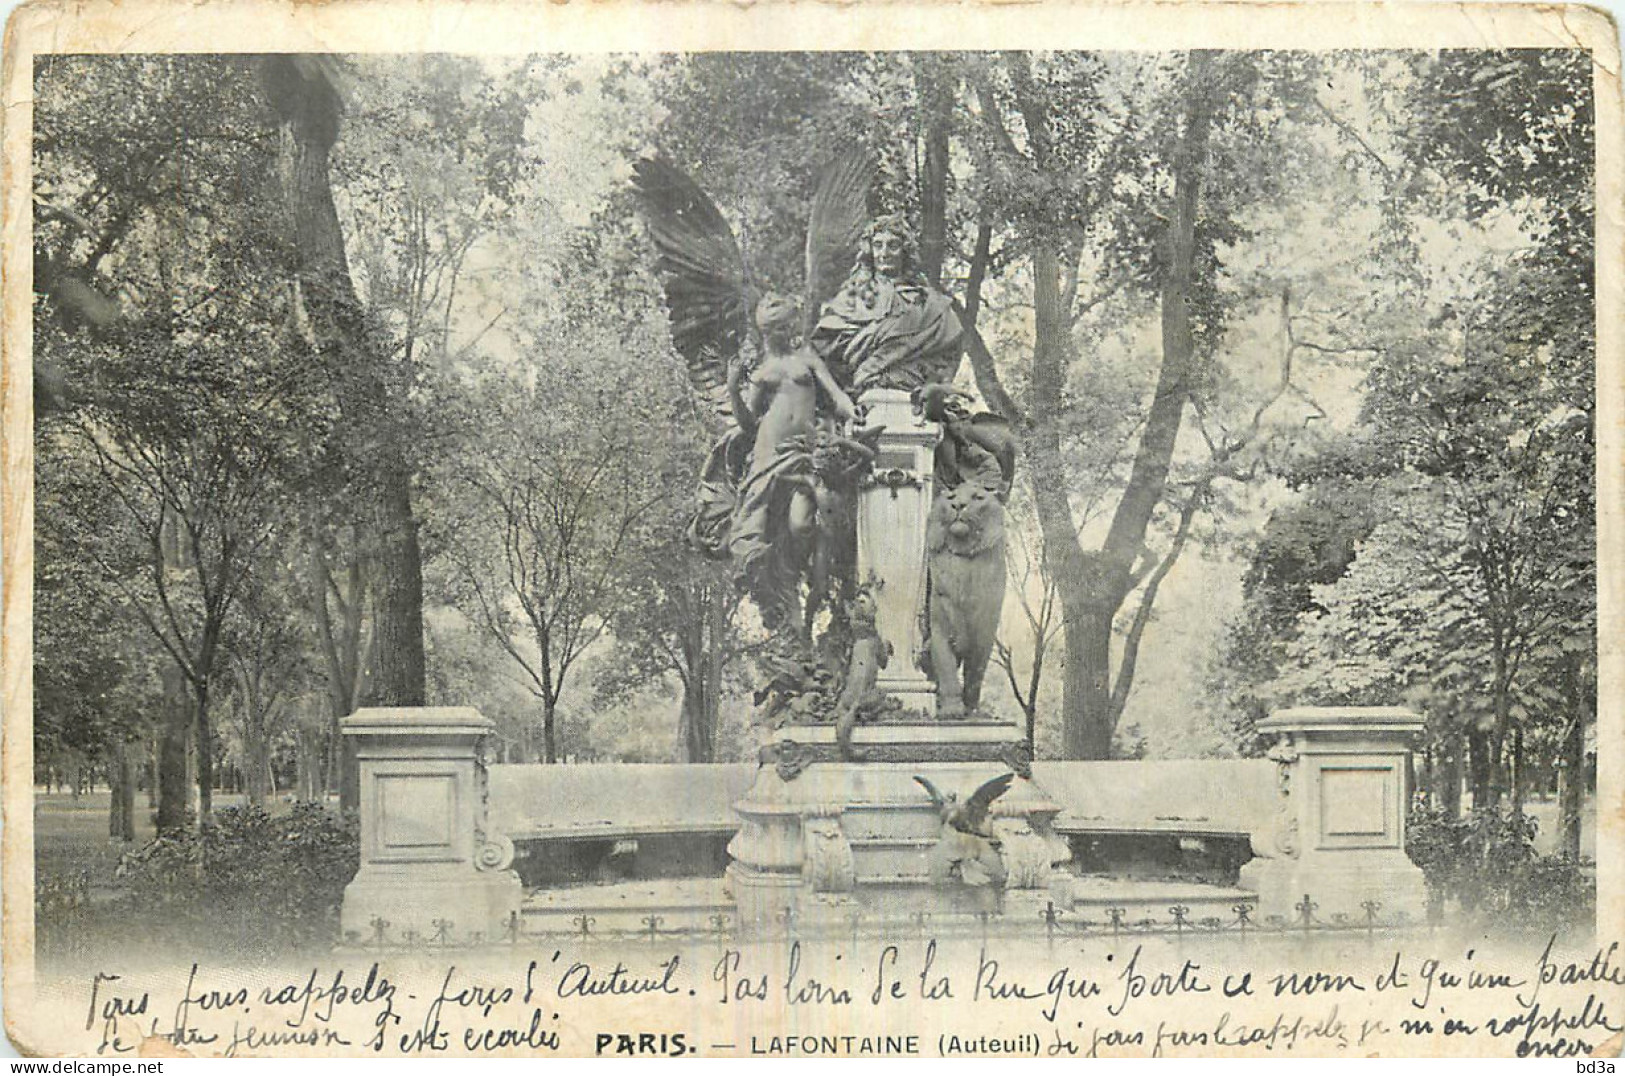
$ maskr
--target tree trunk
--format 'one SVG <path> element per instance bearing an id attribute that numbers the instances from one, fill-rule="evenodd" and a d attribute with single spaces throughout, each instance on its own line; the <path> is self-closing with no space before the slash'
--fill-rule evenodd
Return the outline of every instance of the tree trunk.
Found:
<path id="1" fill-rule="evenodd" d="M 557 762 L 556 725 L 555 727 L 557 701 L 554 697 L 545 697 L 543 701 L 543 762 L 550 764 Z"/>
<path id="2" fill-rule="evenodd" d="M 109 780 L 109 791 L 108 832 L 111 840 L 119 840 L 124 826 L 123 817 L 123 806 L 118 780 L 121 771 L 117 763 L 117 755 L 121 746 L 115 743 L 108 748 L 108 753 L 113 759 L 108 768 Z"/>
<path id="3" fill-rule="evenodd" d="M 110 771 L 111 797 L 109 834 L 113 840 L 125 843 L 133 842 L 135 838 L 135 804 L 136 760 L 129 744 L 120 738 L 114 745 Z"/>
<path id="4" fill-rule="evenodd" d="M 685 681 L 680 718 L 683 760 L 690 763 L 702 763 L 714 761 L 714 746 L 711 727 L 707 724 L 705 689 L 702 676 L 691 676 Z"/>
<path id="5" fill-rule="evenodd" d="M 380 464 L 380 500 L 378 523 L 382 544 L 382 576 L 378 590 L 377 641 L 377 695 L 381 704 L 395 706 L 423 706 L 426 698 L 426 664 L 422 615 L 423 603 L 421 548 L 411 500 L 411 472 L 398 444 Z"/>
<path id="6" fill-rule="evenodd" d="M 1029 680 L 1029 695 L 1023 700 L 1018 698 L 1024 717 L 1025 741 L 1029 751 L 1036 755 L 1037 748 L 1036 739 L 1036 722 L 1038 695 L 1042 672 L 1042 648 L 1044 644 L 1040 642 L 1038 651 L 1034 655 L 1034 666 L 1033 673 Z"/>
<path id="7" fill-rule="evenodd" d="M 308 555 L 310 604 L 315 618 L 326 678 L 329 722 L 325 749 L 324 788 L 339 790 L 340 810 L 353 810 L 358 806 L 359 780 L 353 745 L 343 737 L 340 722 L 359 705 L 368 663 L 362 658 L 363 608 L 367 590 L 360 556 L 351 555 L 344 575 L 345 586 L 333 586 L 342 618 L 336 626 L 328 605 L 329 574 L 322 550 L 313 546 Z M 375 634 L 368 645 L 375 648 L 378 639 Z"/>
<path id="8" fill-rule="evenodd" d="M 1430 787 L 1431 797 L 1435 805 L 1453 819 L 1459 817 L 1461 801 L 1461 764 L 1459 743 L 1448 735 L 1441 738 L 1434 754 L 1433 770 Z"/>
<path id="9" fill-rule="evenodd" d="M 158 836 L 180 836 L 189 830 L 191 822 L 188 753 L 192 732 L 190 708 L 183 695 L 177 692 L 166 700 L 165 721 L 161 731 L 158 773 L 159 797 L 156 826 Z M 164 679 L 179 678 L 179 671 L 166 671 Z"/>
<path id="10" fill-rule="evenodd" d="M 1047 243 L 1039 240 L 1033 251 L 1035 326 L 1031 403 L 1032 429 L 1027 439 L 1028 475 L 1042 536 L 1044 557 L 1055 580 L 1064 618 L 1062 684 L 1063 710 L 1062 758 L 1099 760 L 1110 756 L 1110 622 L 1116 606 L 1100 600 L 1099 555 L 1083 553 L 1068 494 L 1060 440 L 1061 404 L 1067 348 L 1066 325 L 1060 292 L 1058 253 Z"/>
<path id="11" fill-rule="evenodd" d="M 1586 789 L 1585 722 L 1577 715 L 1571 722 L 1562 741 L 1562 766 L 1559 772 L 1558 812 L 1561 838 L 1560 847 L 1562 854 L 1574 859 L 1579 859 L 1581 847 L 1581 831 L 1584 798 Z"/>
<path id="12" fill-rule="evenodd" d="M 933 284 L 940 284 L 947 243 L 947 187 L 949 172 L 949 142 L 954 93 L 950 74 L 941 58 L 930 54 L 917 54 L 914 58 L 914 72 L 923 125 L 924 158 L 919 175 L 921 215 L 920 246 L 921 269 Z"/>
<path id="13" fill-rule="evenodd" d="M 383 705 L 422 706 L 426 697 L 426 669 L 422 614 L 422 563 L 411 497 L 411 468 L 405 452 L 403 423 L 405 403 L 397 382 L 404 372 L 391 370 L 391 361 L 369 332 L 351 280 L 329 174 L 329 153 L 338 133 L 342 106 L 323 57 L 277 56 L 263 62 L 267 95 L 282 120 L 280 168 L 284 197 L 296 240 L 296 271 L 314 343 L 341 384 L 340 406 L 358 441 L 359 462 L 371 469 L 364 489 L 373 495 L 371 518 L 379 550 L 376 697 Z"/>
<path id="14" fill-rule="evenodd" d="M 200 825 L 206 826 L 212 823 L 212 794 L 214 782 L 214 738 L 212 724 L 208 709 L 209 693 L 206 686 L 196 691 L 194 728 L 197 756 L 196 773 L 198 797 L 198 821 Z"/>
<path id="15" fill-rule="evenodd" d="M 1528 781 L 1522 727 L 1512 729 L 1509 775 L 1509 785 L 1511 796 L 1511 810 L 1516 814 L 1522 814 L 1525 805 Z"/>
<path id="16" fill-rule="evenodd" d="M 1496 806 L 1498 801 L 1495 795 L 1493 774 L 1494 758 L 1491 748 L 1491 738 L 1489 730 L 1480 728 L 1475 725 L 1468 727 L 1466 734 L 1469 756 L 1469 774 L 1474 810 Z"/>
<path id="17" fill-rule="evenodd" d="M 269 744 L 265 729 L 265 716 L 257 713 L 257 707 L 248 710 L 244 731 L 244 771 L 245 787 L 248 803 L 253 806 L 263 808 L 269 797 L 270 772 L 269 767 Z"/>
<path id="18" fill-rule="evenodd" d="M 296 730 L 296 783 L 295 794 L 298 799 L 309 802 L 320 801 L 318 788 L 322 769 L 317 735 L 307 728 L 301 727 Z"/>
<path id="19" fill-rule="evenodd" d="M 708 622 L 704 648 L 699 655 L 698 667 L 701 671 L 698 715 L 702 737 L 697 746 L 703 747 L 701 753 L 690 761 L 715 762 L 717 758 L 723 676 L 726 663 L 730 615 L 729 599 L 724 585 L 702 585 L 703 608 Z"/>
<path id="20" fill-rule="evenodd" d="M 1105 759 L 1110 757 L 1114 729 L 1112 724 L 1110 680 L 1112 610 L 1103 608 L 1091 600 L 1086 592 L 1082 597 L 1081 608 L 1074 613 L 1063 589 L 1063 610 L 1067 612 L 1064 638 L 1065 660 L 1062 679 L 1063 705 L 1063 757 L 1070 759 Z"/>

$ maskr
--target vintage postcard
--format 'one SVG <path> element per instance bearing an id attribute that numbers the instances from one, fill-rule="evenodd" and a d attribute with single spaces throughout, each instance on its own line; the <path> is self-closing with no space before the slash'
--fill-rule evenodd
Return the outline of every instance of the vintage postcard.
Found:
<path id="1" fill-rule="evenodd" d="M 1617 28 L 1578 5 L 872 4 L 90 3 L 23 6 L 6 30 L 4 89 L 4 1001 L 6 1032 L 23 1053 L 132 1061 L 181 1056 L 1286 1057 L 1444 1055 L 1618 1059 L 1625 1030 L 1625 669 L 1622 664 L 1621 106 Z"/>

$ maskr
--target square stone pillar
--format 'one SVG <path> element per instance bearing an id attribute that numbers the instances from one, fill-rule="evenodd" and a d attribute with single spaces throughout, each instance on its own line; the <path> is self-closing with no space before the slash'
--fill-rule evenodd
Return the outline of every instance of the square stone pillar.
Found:
<path id="1" fill-rule="evenodd" d="M 1424 876 L 1404 852 L 1409 797 L 1408 776 L 1412 740 L 1425 726 L 1421 715 L 1401 708 L 1353 707 L 1301 707 L 1277 711 L 1259 724 L 1259 732 L 1282 737 L 1269 754 L 1277 762 L 1279 806 L 1272 826 L 1252 838 L 1255 859 L 1241 868 L 1241 883 L 1259 893 L 1261 912 L 1300 921 L 1306 894 L 1316 919 L 1340 913 L 1364 922 L 1370 901 L 1379 919 L 1391 920 L 1398 911 L 1418 919 L 1426 909 Z"/>
<path id="2" fill-rule="evenodd" d="M 408 936 L 459 944 L 500 938 L 522 898 L 519 878 L 509 868 L 512 844 L 485 833 L 485 783 L 479 747 L 494 725 L 472 708 L 363 708 L 341 722 L 342 733 L 355 743 L 360 773 L 360 868 L 345 892 L 341 917 L 344 936 L 366 942 L 406 943 Z"/>
<path id="3" fill-rule="evenodd" d="M 877 598 L 877 629 L 881 638 L 893 646 L 893 657 L 877 679 L 877 688 L 900 697 L 905 707 L 935 714 L 934 686 L 915 661 L 922 644 L 920 618 L 924 608 L 926 577 L 926 527 L 933 496 L 935 449 L 941 430 L 915 413 L 908 391 L 873 388 L 861 396 L 867 426 L 884 426 L 871 476 L 858 496 L 858 569 L 860 582 L 873 574 L 883 582 Z"/>

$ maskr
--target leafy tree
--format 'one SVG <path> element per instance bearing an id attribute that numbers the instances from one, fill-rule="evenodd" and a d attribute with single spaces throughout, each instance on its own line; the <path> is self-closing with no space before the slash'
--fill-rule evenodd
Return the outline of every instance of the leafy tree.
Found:
<path id="1" fill-rule="evenodd" d="M 341 455 L 362 477 L 356 491 L 370 500 L 368 524 L 376 538 L 378 573 L 377 661 L 374 688 L 381 703 L 421 706 L 425 693 L 422 611 L 422 558 L 413 506 L 412 467 L 405 451 L 411 434 L 405 400 L 411 370 L 391 359 L 387 342 L 357 296 L 333 192 L 330 159 L 341 128 L 343 69 L 336 60 L 309 56 L 284 56 L 263 59 L 260 72 L 266 96 L 277 117 L 279 135 L 275 173 L 281 181 L 291 277 L 296 284 L 297 325 L 301 343 L 333 381 L 341 421 L 338 428 L 349 440 Z"/>
<path id="2" fill-rule="evenodd" d="M 314 678 L 310 637 L 296 575 L 296 545 L 284 537 L 268 551 L 267 565 L 253 574 L 226 627 L 223 644 L 227 655 L 230 710 L 239 750 L 245 790 L 250 804 L 261 808 L 276 790 L 273 757 L 277 743 L 293 735 L 294 708 L 299 698 L 307 694 Z"/>
<path id="3" fill-rule="evenodd" d="M 979 316 L 980 336 L 998 333 L 994 305 L 1007 287 L 1030 288 L 1033 315 L 1024 368 L 1000 362 L 982 338 L 967 349 L 979 387 L 992 405 L 1017 421 L 1050 573 L 1056 582 L 1064 624 L 1064 755 L 1105 758 L 1132 689 L 1138 656 L 1162 582 L 1191 542 L 1201 514 L 1223 505 L 1222 484 L 1248 481 L 1271 444 L 1290 432 L 1275 415 L 1275 405 L 1297 393 L 1301 366 L 1327 348 L 1344 318 L 1325 312 L 1329 270 L 1305 287 L 1289 266 L 1248 266 L 1246 240 L 1269 247 L 1296 225 L 1264 208 L 1301 184 L 1316 183 L 1335 206 L 1356 196 L 1351 184 L 1332 181 L 1312 114 L 1317 63 L 1302 56 L 1192 53 L 1168 68 L 1118 70 L 1092 56 L 979 58 L 967 72 L 979 115 L 980 218 L 967 276 L 966 313 Z M 1076 358 L 1095 307 L 1121 314 L 1149 302 L 1157 313 L 1161 351 L 1149 384 L 1104 365 L 1080 385 Z M 1231 325 L 1279 308 L 1278 362 L 1272 376 L 1240 378 L 1225 368 Z M 1007 237 L 996 255 L 990 238 L 1001 231 Z M 1023 275 L 997 267 L 1025 262 Z"/>
<path id="4" fill-rule="evenodd" d="M 74 411 L 75 448 L 92 457 L 102 492 L 121 508 L 145 570 L 132 576 L 116 554 L 95 542 L 79 552 L 101 566 L 119 594 L 161 646 L 186 684 L 191 706 L 170 715 L 160 763 L 160 829 L 168 831 L 184 825 L 185 798 L 176 783 L 184 780 L 187 729 L 196 730 L 200 806 L 205 819 L 210 809 L 214 747 L 210 700 L 220 669 L 223 638 L 232 611 L 284 516 L 279 490 L 296 481 L 303 438 L 288 417 L 304 411 L 276 370 L 255 370 L 252 362 L 231 368 L 243 355 L 226 351 L 236 343 L 222 326 L 210 326 L 209 334 L 182 346 L 160 341 L 151 349 L 122 348 L 103 354 L 97 368 L 109 389 Z"/>
<path id="5" fill-rule="evenodd" d="M 467 439 L 441 488 L 458 490 L 456 501 L 444 503 L 438 542 L 448 564 L 447 587 L 455 603 L 519 664 L 542 708 L 542 761 L 558 761 L 557 721 L 560 701 L 575 663 L 606 633 L 612 613 L 625 598 L 621 585 L 642 523 L 674 494 L 673 475 L 661 473 L 661 432 L 674 418 L 668 401 L 650 395 L 614 339 L 560 334 L 546 338 L 547 365 L 529 370 L 495 369 L 468 389 Z"/>
<path id="6" fill-rule="evenodd" d="M 113 795 L 109 824 L 112 837 L 126 841 L 134 839 L 135 759 L 130 745 L 146 741 L 152 730 L 150 715 L 164 708 L 158 674 L 163 658 L 126 605 L 106 599 L 112 587 L 105 564 L 86 555 L 87 545 L 110 546 L 127 528 L 114 503 L 107 499 L 89 462 L 61 450 L 38 452 L 35 481 L 36 527 L 34 547 L 34 690 L 33 735 L 36 764 L 52 774 L 71 760 L 105 759 Z M 59 443 L 65 436 L 55 429 L 44 436 Z M 121 570 L 139 570 L 139 564 L 122 564 Z"/>
<path id="7" fill-rule="evenodd" d="M 104 211 L 108 216 L 86 272 L 117 250 L 117 285 L 129 310 L 116 327 L 93 331 L 61 317 L 39 320 L 38 348 L 76 389 L 60 426 L 75 435 L 47 442 L 55 449 L 80 455 L 94 467 L 103 496 L 118 507 L 125 526 L 116 533 L 134 546 L 97 543 L 77 551 L 100 565 L 114 592 L 158 642 L 185 688 L 187 705 L 168 708 L 158 777 L 160 828 L 169 833 L 186 824 L 185 767 L 189 730 L 196 732 L 199 796 L 207 818 L 215 753 L 210 697 L 218 673 L 222 631 L 264 542 L 277 524 L 280 491 L 300 482 L 309 465 L 301 446 L 323 413 L 308 397 L 309 378 L 294 364 L 284 365 L 279 336 L 286 308 L 262 252 L 271 232 L 263 191 L 265 158 L 260 141 L 219 134 L 223 116 L 254 132 L 254 93 L 242 63 L 166 59 L 115 65 L 106 93 L 136 98 L 135 87 L 154 82 L 159 116 L 137 108 L 146 125 L 121 132 L 163 175 L 156 192 L 127 193 L 94 113 L 81 95 L 102 92 L 76 65 L 65 65 L 40 87 L 58 121 L 49 124 L 40 163 L 59 199 L 76 197 L 76 215 L 95 226 Z M 178 128 L 162 107 L 201 121 L 195 129 Z M 201 100 L 212 93 L 219 115 L 204 123 Z M 48 311 L 56 299 L 40 296 Z"/>
<path id="8" fill-rule="evenodd" d="M 1231 622 L 1207 672 L 1208 705 L 1219 711 L 1225 738 L 1245 756 L 1263 752 L 1256 725 L 1280 699 L 1272 686 L 1288 661 L 1286 648 L 1297 636 L 1301 617 L 1325 610 L 1315 602 L 1315 588 L 1337 583 L 1353 562 L 1358 544 L 1368 538 L 1376 524 L 1374 492 L 1369 482 L 1333 475 L 1312 478 L 1300 473 L 1303 489 L 1272 512 L 1252 549 L 1243 580 L 1244 605 Z"/>
<path id="9" fill-rule="evenodd" d="M 723 701 L 737 672 L 737 660 L 752 650 L 741 625 L 742 592 L 735 586 L 726 565 L 695 556 L 682 532 L 682 521 L 670 518 L 659 525 L 622 581 L 625 600 L 610 620 L 616 644 L 615 660 L 606 662 L 596 681 L 598 701 L 617 705 L 632 697 L 639 688 L 670 675 L 680 686 L 678 729 L 679 757 L 688 762 L 716 762 Z"/>

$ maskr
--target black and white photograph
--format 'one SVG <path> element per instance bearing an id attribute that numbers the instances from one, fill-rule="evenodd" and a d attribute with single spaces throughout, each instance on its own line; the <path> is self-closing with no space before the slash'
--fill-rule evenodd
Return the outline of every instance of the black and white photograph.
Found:
<path id="1" fill-rule="evenodd" d="M 484 12 L 483 30 L 369 40 L 342 3 L 319 47 L 254 46 L 243 32 L 123 38 L 83 14 L 19 11 L 7 53 L 5 532 L 5 1001 L 7 1033 L 25 1056 L 258 1056 L 1598 1056 L 1625 1031 L 1620 774 L 1620 175 L 1617 29 L 1593 11 L 1532 8 L 1475 38 L 1470 7 L 1437 9 L 1411 33 L 1336 34 L 1376 8 L 1260 9 L 1256 34 L 1199 5 L 1118 10 L 1095 40 L 1056 5 L 934 8 L 964 32 L 856 31 L 857 10 L 694 7 L 701 37 L 592 36 L 611 11 Z M 1325 17 L 1326 40 L 1267 29 Z M 625 4 L 616 25 L 682 14 Z"/>

